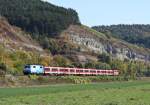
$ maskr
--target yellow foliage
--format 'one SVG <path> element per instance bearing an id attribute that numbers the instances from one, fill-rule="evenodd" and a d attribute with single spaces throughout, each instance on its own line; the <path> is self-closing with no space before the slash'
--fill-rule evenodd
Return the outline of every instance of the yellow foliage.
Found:
<path id="1" fill-rule="evenodd" d="M 60 55 L 56 55 L 55 57 L 54 55 L 53 61 L 55 61 L 55 65 L 58 66 L 66 66 L 71 64 L 71 61 L 68 59 Z"/>
<path id="2" fill-rule="evenodd" d="M 52 58 L 49 56 L 42 56 L 44 57 L 40 57 L 40 62 L 39 63 L 45 66 L 49 66 L 52 61 Z"/>

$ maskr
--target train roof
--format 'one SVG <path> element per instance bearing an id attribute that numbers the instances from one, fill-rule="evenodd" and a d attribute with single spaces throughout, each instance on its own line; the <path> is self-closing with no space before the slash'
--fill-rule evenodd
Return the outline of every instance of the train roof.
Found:
<path id="1" fill-rule="evenodd" d="M 42 66 L 44 65 L 36 64 L 27 64 L 24 66 Z"/>

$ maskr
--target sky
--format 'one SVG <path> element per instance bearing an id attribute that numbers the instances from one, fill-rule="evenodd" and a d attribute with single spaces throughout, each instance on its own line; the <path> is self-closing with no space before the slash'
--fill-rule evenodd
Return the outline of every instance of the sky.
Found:
<path id="1" fill-rule="evenodd" d="M 80 20 L 82 24 L 90 26 L 103 25 L 122 24 L 150 24 L 150 0 L 44 0 L 47 1 L 58 6 L 62 6 L 67 8 L 71 8 L 75 9 L 78 13 Z"/>

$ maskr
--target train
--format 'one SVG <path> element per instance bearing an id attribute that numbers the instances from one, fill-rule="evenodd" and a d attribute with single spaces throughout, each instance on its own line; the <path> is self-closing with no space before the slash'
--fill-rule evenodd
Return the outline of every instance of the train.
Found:
<path id="1" fill-rule="evenodd" d="M 28 64 L 24 66 L 23 74 L 24 73 L 26 75 L 33 74 L 48 75 L 86 75 L 90 76 L 103 75 L 114 76 L 118 76 L 119 74 L 119 70 L 107 70 L 95 69 L 87 68 L 89 69 L 82 68 L 78 68 L 62 67 L 54 67 L 48 66 L 38 65 Z"/>

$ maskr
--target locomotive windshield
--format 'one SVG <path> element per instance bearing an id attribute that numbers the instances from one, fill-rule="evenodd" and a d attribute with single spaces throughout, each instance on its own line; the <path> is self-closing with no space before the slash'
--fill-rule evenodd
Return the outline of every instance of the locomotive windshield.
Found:
<path id="1" fill-rule="evenodd" d="M 27 65 L 23 68 L 31 68 L 29 67 L 31 66 Z"/>

